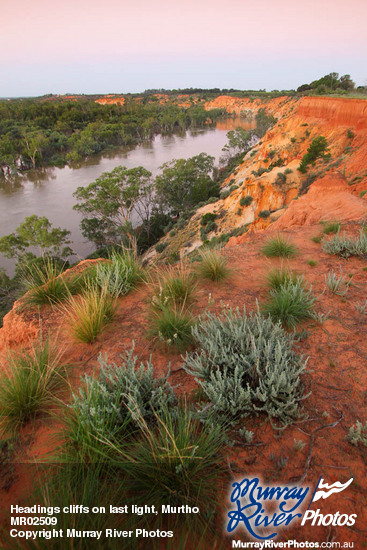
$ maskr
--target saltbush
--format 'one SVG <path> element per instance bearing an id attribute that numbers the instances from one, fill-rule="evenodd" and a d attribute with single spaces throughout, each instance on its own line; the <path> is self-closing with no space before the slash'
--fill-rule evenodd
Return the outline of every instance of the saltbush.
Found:
<path id="1" fill-rule="evenodd" d="M 347 238 L 345 232 L 340 236 L 340 231 L 329 240 L 322 239 L 322 247 L 323 251 L 329 254 L 334 254 L 346 258 L 351 256 L 364 257 L 367 255 L 367 234 L 361 229 L 359 236 L 354 239 L 353 237 Z"/>
<path id="2" fill-rule="evenodd" d="M 201 413 L 204 418 L 226 422 L 234 424 L 245 416 L 262 412 L 284 424 L 289 423 L 300 415 L 300 401 L 304 398 L 300 376 L 306 366 L 306 361 L 292 350 L 293 336 L 286 333 L 279 323 L 275 323 L 268 317 L 262 316 L 259 311 L 247 315 L 245 307 L 243 311 L 229 309 L 218 317 L 211 313 L 191 330 L 199 350 L 185 356 L 184 370 L 196 379 L 210 403 L 203 408 Z"/>
<path id="3" fill-rule="evenodd" d="M 169 373 L 165 376 L 159 377 L 154 376 L 154 369 L 150 359 L 144 365 L 143 361 L 139 365 L 133 348 L 120 357 L 123 363 L 119 366 L 114 363 L 110 366 L 107 354 L 99 355 L 100 372 L 97 378 L 85 374 L 83 386 L 79 389 L 79 394 L 73 394 L 73 399 L 70 407 L 73 413 L 69 421 L 68 439 L 76 444 L 80 453 L 92 454 L 102 444 L 119 440 L 132 430 L 137 428 L 141 418 L 148 424 L 155 422 L 155 414 L 159 414 L 176 403 L 173 389 L 167 380 Z"/>
<path id="4" fill-rule="evenodd" d="M 356 446 L 360 443 L 366 447 L 367 447 L 367 421 L 364 426 L 361 421 L 357 421 L 356 424 L 350 427 L 347 437 L 347 440 L 351 443 Z"/>

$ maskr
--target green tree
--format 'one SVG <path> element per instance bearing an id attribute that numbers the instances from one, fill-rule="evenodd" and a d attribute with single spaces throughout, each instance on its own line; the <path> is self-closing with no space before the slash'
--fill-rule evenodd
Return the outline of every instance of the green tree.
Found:
<path id="1" fill-rule="evenodd" d="M 33 169 L 36 167 L 37 159 L 42 158 L 42 151 L 45 147 L 47 143 L 47 139 L 42 131 L 36 130 L 25 130 L 23 134 L 24 150 L 24 156 L 28 157 L 32 164 Z"/>
<path id="2" fill-rule="evenodd" d="M 242 128 L 237 128 L 234 130 L 230 130 L 227 134 L 228 143 L 224 146 L 222 150 L 226 152 L 232 157 L 232 151 L 234 155 L 235 155 L 241 152 L 246 152 L 249 148 L 249 143 L 251 139 L 251 133 L 247 131 Z"/>
<path id="3" fill-rule="evenodd" d="M 256 120 L 256 125 L 255 134 L 260 138 L 264 136 L 267 130 L 277 122 L 277 120 L 273 115 L 268 115 L 265 108 L 260 108 L 257 113 L 255 118 Z"/>
<path id="4" fill-rule="evenodd" d="M 200 202 L 205 201 L 210 197 L 219 195 L 219 188 L 217 183 L 213 181 L 211 176 L 214 166 L 214 157 L 210 156 L 204 153 L 198 155 L 187 159 L 173 160 L 161 165 L 162 173 L 156 177 L 156 190 L 159 203 L 174 214 L 179 214 L 193 207 Z"/>
<path id="5" fill-rule="evenodd" d="M 18 227 L 15 232 L 0 238 L 0 253 L 9 258 L 17 258 L 21 261 L 26 257 L 34 256 L 31 249 L 38 249 L 39 256 L 56 256 L 61 258 L 65 258 L 73 253 L 70 247 L 66 246 L 70 243 L 69 237 L 71 232 L 64 229 L 58 228 L 53 228 L 47 217 L 41 217 L 33 215 L 26 218 Z"/>
<path id="6" fill-rule="evenodd" d="M 82 232 L 85 237 L 95 243 L 97 247 L 113 244 L 118 244 L 127 237 L 131 245 L 135 244 L 135 236 L 134 227 L 149 220 L 151 206 L 153 199 L 153 185 L 150 172 L 142 167 L 130 169 L 119 166 L 110 172 L 106 172 L 86 187 L 79 187 L 74 194 L 78 202 L 73 208 L 85 215 L 81 223 Z"/>
<path id="7" fill-rule="evenodd" d="M 347 74 L 340 77 L 340 83 L 339 85 L 342 89 L 347 90 L 352 90 L 355 88 L 355 84 L 351 79 L 350 75 Z"/>
<path id="8" fill-rule="evenodd" d="M 300 172 L 305 173 L 307 170 L 308 165 L 314 163 L 318 158 L 323 157 L 328 153 L 328 144 L 327 139 L 323 136 L 319 136 L 313 140 L 309 146 L 307 152 L 303 157 L 300 164 L 299 168 L 298 168 Z"/>

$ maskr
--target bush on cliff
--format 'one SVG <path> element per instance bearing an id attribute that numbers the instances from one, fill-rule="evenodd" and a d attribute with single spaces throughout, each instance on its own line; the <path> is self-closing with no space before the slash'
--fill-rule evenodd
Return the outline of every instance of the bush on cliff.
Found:
<path id="1" fill-rule="evenodd" d="M 320 136 L 315 138 L 312 142 L 308 148 L 307 153 L 303 157 L 300 164 L 299 168 L 299 172 L 306 173 L 309 165 L 314 163 L 318 158 L 326 156 L 328 149 L 327 150 L 328 142 L 324 136 Z"/>

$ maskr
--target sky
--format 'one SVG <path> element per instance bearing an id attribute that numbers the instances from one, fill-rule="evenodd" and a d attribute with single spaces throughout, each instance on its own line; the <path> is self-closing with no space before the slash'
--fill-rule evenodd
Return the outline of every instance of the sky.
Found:
<path id="1" fill-rule="evenodd" d="M 235 0 L 72 0 L 0 0 L 0 97 L 34 96 L 46 94 L 84 93 L 92 94 L 140 92 L 152 88 L 211 87 L 245 89 L 292 89 L 334 71 L 343 74 L 349 73 L 358 86 L 367 84 L 367 0 Z"/>

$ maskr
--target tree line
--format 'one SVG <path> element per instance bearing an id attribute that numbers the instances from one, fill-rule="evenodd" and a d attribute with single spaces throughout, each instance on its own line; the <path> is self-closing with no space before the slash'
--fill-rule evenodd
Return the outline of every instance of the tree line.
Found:
<path id="1" fill-rule="evenodd" d="M 78 162 L 87 157 L 117 146 L 133 146 L 145 140 L 149 140 L 159 133 L 167 134 L 213 123 L 225 112 L 220 110 L 205 111 L 204 107 L 195 105 L 185 109 L 172 104 L 146 103 L 142 104 L 131 99 L 123 105 L 100 105 L 89 99 L 83 99 L 76 101 L 42 101 L 29 99 L 0 101 L 0 174 L 6 177 L 17 171 L 44 166 L 62 166 L 68 163 Z"/>

